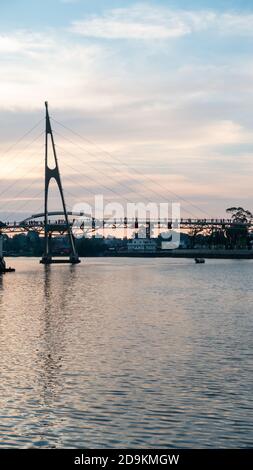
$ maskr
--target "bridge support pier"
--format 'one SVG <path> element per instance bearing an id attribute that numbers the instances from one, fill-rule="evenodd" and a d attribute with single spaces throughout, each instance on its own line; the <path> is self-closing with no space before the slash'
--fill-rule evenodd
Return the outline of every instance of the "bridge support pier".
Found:
<path id="1" fill-rule="evenodd" d="M 64 263 L 78 264 L 80 261 L 75 248 L 74 239 L 68 217 L 62 185 L 61 180 L 58 162 L 55 145 L 48 109 L 48 103 L 45 101 L 46 113 L 46 125 L 45 148 L 45 191 L 44 214 L 45 243 L 43 256 L 40 262 L 47 265 L 49 264 Z M 67 226 L 67 231 L 70 248 L 70 254 L 68 258 L 62 259 L 52 258 L 51 241 L 53 232 L 53 228 L 48 219 L 48 192 L 51 179 L 55 179 L 60 193 L 66 228 Z M 48 152 L 49 138 L 52 146 L 55 167 L 52 170 L 48 165 Z"/>

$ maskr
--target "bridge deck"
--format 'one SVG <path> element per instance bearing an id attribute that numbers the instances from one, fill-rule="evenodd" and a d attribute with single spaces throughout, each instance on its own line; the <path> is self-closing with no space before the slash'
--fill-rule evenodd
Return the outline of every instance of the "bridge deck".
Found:
<path id="1" fill-rule="evenodd" d="M 144 219 L 140 218 L 108 219 L 100 219 L 90 218 L 83 216 L 75 216 L 70 222 L 71 227 L 75 222 L 77 227 L 81 225 L 84 229 L 90 228 L 93 230 L 104 228 L 113 228 L 113 229 L 125 227 L 132 229 L 136 229 L 142 226 L 149 225 L 159 228 L 187 229 L 187 228 L 197 226 L 204 229 L 206 227 L 215 227 L 242 226 L 250 228 L 253 226 L 253 223 L 249 223 L 235 222 L 231 219 L 187 219 L 181 218 L 180 220 L 168 219 Z M 33 231 L 44 232 L 44 221 L 36 220 L 33 215 L 31 218 L 21 222 L 0 222 L 0 232 L 4 233 L 13 232 L 24 232 Z M 67 228 L 65 221 L 61 220 L 49 220 L 48 227 L 47 225 L 48 231 L 62 233 L 66 232 Z"/>

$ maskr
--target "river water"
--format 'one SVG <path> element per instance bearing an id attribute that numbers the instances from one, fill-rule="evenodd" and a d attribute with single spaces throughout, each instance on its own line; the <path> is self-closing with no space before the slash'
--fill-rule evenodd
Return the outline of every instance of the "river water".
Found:
<path id="1" fill-rule="evenodd" d="M 193 260 L 113 258 L 91 258 L 76 266 L 40 266 L 37 259 L 18 258 L 7 261 L 16 268 L 16 273 L 0 276 L 0 447 L 136 448 L 212 448 L 253 447 L 253 261 L 207 260 L 206 265 L 195 265 Z"/>

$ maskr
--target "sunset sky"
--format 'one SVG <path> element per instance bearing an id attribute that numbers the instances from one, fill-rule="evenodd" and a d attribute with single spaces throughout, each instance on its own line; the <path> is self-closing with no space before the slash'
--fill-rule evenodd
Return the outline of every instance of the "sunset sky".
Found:
<path id="1" fill-rule="evenodd" d="M 226 207 L 239 204 L 252 211 L 253 195 L 252 183 L 253 171 L 253 0 L 176 0 L 172 1 L 52 0 L 0 0 L 0 220 L 18 219 L 43 208 L 43 133 L 44 101 L 48 100 L 52 117 L 78 134 L 74 134 L 52 120 L 68 207 L 82 201 L 92 202 L 93 194 L 104 194 L 106 200 L 170 202 L 182 200 L 182 214 L 203 217 L 224 217 Z M 38 122 L 38 126 L 13 147 L 18 140 Z"/>

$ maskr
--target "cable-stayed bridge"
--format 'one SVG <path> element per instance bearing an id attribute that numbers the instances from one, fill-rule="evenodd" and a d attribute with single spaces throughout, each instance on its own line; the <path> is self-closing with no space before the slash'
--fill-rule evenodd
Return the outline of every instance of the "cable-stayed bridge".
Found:
<path id="1" fill-rule="evenodd" d="M 60 172 L 57 154 L 57 150 L 65 152 L 63 148 L 56 146 L 54 134 L 61 136 L 57 131 L 53 132 L 51 122 L 53 120 L 68 131 L 66 126 L 51 118 L 49 114 L 47 101 L 46 103 L 45 130 L 32 140 L 30 144 L 37 142 L 45 133 L 44 184 L 44 188 L 32 196 L 30 202 L 38 197 L 45 202 L 43 210 L 27 217 L 20 221 L 0 220 L 0 233 L 12 234 L 34 231 L 44 236 L 45 242 L 44 254 L 41 262 L 47 264 L 61 262 L 80 263 L 75 247 L 73 232 L 78 227 L 79 233 L 88 233 L 92 236 L 99 232 L 103 235 L 109 230 L 113 232 L 122 228 L 126 235 L 132 231 L 137 236 L 140 229 L 144 229 L 145 237 L 150 238 L 154 230 L 159 234 L 165 231 L 179 229 L 186 231 L 190 229 L 209 230 L 223 230 L 231 226 L 236 227 L 237 223 L 232 219 L 219 219 L 211 218 L 199 207 L 165 188 L 154 189 L 154 183 L 158 184 L 150 176 L 145 176 L 145 183 L 141 179 L 138 192 L 125 181 L 120 181 L 120 187 L 129 193 L 134 195 L 136 201 L 143 200 L 149 204 L 149 199 L 143 194 L 146 190 L 161 201 L 168 201 L 159 190 L 164 189 L 170 196 L 191 208 L 184 209 L 190 216 L 174 218 L 148 215 L 144 217 L 139 216 L 127 217 L 95 217 L 82 211 L 69 211 L 65 199 L 65 193 L 75 197 L 70 191 L 63 187 Z M 134 203 L 128 196 L 122 195 L 115 187 L 119 163 L 129 169 L 128 165 L 115 156 L 107 152 L 103 152 L 111 159 L 107 163 L 110 168 L 110 178 L 113 186 L 108 186 L 104 180 L 99 182 L 100 189 L 108 191 L 119 199 L 123 199 L 127 203 Z M 51 250 L 51 242 L 53 237 L 60 234 L 68 236 L 70 247 L 70 255 L 64 259 L 54 259 Z M 49 191 L 51 180 L 56 182 L 60 197 L 60 205 L 59 210 L 49 211 Z M 29 186 L 22 187 L 13 203 L 20 197 L 22 203 L 19 210 L 27 206 L 27 200 L 22 201 L 22 197 L 35 184 L 34 180 Z M 83 191 L 96 195 L 92 187 L 82 185 L 75 179 L 72 183 Z M 103 169 L 95 167 L 88 162 L 89 166 L 104 177 L 108 176 Z M 14 187 L 18 180 L 16 180 L 0 193 L 0 197 Z M 193 215 L 192 209 L 202 212 L 204 217 L 199 218 Z M 133 178 L 144 177 L 141 172 L 135 169 Z M 84 163 L 79 157 L 72 153 L 68 152 L 70 156 L 77 159 L 79 163 Z M 251 223 L 246 222 L 238 222 L 238 227 L 245 225 L 248 229 Z M 80 174 L 79 170 L 66 163 L 66 167 Z M 95 183 L 94 177 L 85 175 L 90 182 Z M 34 126 L 31 130 L 22 137 L 24 138 L 38 126 Z M 66 138 L 68 142 L 74 144 L 73 140 Z M 82 136 L 72 131 L 77 138 Z M 78 143 L 79 150 L 84 150 Z M 7 152 L 13 149 L 14 144 Z M 21 140 L 15 144 L 20 144 Z"/>

